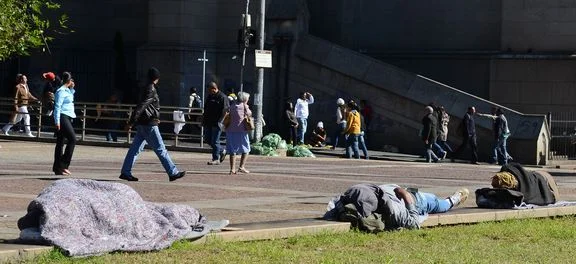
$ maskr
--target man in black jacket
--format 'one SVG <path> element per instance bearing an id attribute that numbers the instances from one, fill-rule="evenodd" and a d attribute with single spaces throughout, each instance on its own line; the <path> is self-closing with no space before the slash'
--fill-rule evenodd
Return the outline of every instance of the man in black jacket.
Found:
<path id="1" fill-rule="evenodd" d="M 424 141 L 426 152 L 426 162 L 431 162 L 433 161 L 438 163 L 439 159 L 432 150 L 432 147 L 436 141 L 437 135 L 437 124 L 438 124 L 436 116 L 434 113 L 434 109 L 430 106 L 425 107 L 426 114 L 422 120 L 423 129 L 422 127 L 422 140 Z"/>
<path id="2" fill-rule="evenodd" d="M 159 104 L 159 98 L 156 86 L 159 80 L 160 74 L 158 70 L 152 67 L 148 71 L 148 83 L 145 87 L 142 93 L 140 102 L 132 114 L 127 124 L 127 131 L 134 125 L 136 125 L 137 132 L 124 160 L 119 178 L 128 181 L 138 181 L 138 179 L 132 175 L 132 168 L 136 160 L 138 155 L 143 149 L 147 141 L 152 148 L 160 160 L 171 182 L 182 177 L 186 174 L 186 171 L 179 171 L 171 159 L 163 142 L 158 126 L 160 121 Z"/>
<path id="3" fill-rule="evenodd" d="M 215 82 L 210 82 L 208 89 L 209 92 L 204 105 L 204 112 L 202 124 L 204 128 L 207 141 L 212 148 L 212 160 L 208 162 L 208 165 L 217 165 L 224 161 L 225 153 L 220 144 L 221 129 L 218 125 L 228 110 L 229 106 L 229 101 L 227 96 L 221 92 Z"/>
<path id="4" fill-rule="evenodd" d="M 461 126 L 461 131 L 463 139 L 461 144 L 454 153 L 454 155 L 451 160 L 454 161 L 454 156 L 457 156 L 469 146 L 470 146 L 472 152 L 471 163 L 474 164 L 478 164 L 477 145 L 477 139 L 475 127 L 475 123 L 474 116 L 476 111 L 474 106 L 469 106 L 468 110 L 463 119 Z"/>

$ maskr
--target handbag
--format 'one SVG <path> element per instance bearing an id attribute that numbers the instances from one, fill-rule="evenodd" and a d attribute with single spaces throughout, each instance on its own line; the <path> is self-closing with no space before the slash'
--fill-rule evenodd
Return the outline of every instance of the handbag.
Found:
<path id="1" fill-rule="evenodd" d="M 223 118 L 222 123 L 225 128 L 228 128 L 231 122 L 230 114 L 228 113 L 227 112 Z"/>
<path id="2" fill-rule="evenodd" d="M 250 131 L 255 129 L 254 121 L 252 117 L 247 115 L 247 107 L 248 107 L 245 103 L 244 105 L 244 113 L 245 115 L 243 121 L 244 126 L 245 130 Z"/>

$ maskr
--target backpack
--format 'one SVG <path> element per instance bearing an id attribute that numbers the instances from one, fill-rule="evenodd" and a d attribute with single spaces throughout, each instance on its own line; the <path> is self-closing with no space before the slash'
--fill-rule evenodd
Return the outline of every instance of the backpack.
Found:
<path id="1" fill-rule="evenodd" d="M 201 108 L 202 102 L 201 98 L 197 95 L 195 95 L 194 98 L 195 98 L 192 104 L 192 108 Z"/>

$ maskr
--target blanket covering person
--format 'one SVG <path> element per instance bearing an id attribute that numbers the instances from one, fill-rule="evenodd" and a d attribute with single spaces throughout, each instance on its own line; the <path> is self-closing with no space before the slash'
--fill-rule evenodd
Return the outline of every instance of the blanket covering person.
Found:
<path id="1" fill-rule="evenodd" d="M 137 192 L 130 187 L 120 183 L 102 182 L 85 179 L 64 179 L 59 180 L 48 186 L 29 204 L 27 214 L 18 220 L 18 228 L 23 231 L 32 228 L 39 228 L 41 238 L 46 242 L 63 249 L 65 253 L 71 256 L 85 256 L 98 255 L 114 251 L 147 251 L 165 249 L 177 240 L 189 237 L 193 232 L 201 232 L 205 234 L 210 231 L 205 218 L 195 209 L 186 205 L 151 203 L 144 201 Z"/>
<path id="2" fill-rule="evenodd" d="M 523 203 L 537 205 L 547 205 L 556 203 L 559 199 L 559 193 L 557 184 L 551 175 L 544 171 L 527 171 L 518 163 L 509 163 L 502 166 L 500 172 L 495 174 L 492 180 L 492 188 L 482 188 L 476 190 L 476 202 L 478 207 L 487 208 L 511 208 L 519 206 Z"/>

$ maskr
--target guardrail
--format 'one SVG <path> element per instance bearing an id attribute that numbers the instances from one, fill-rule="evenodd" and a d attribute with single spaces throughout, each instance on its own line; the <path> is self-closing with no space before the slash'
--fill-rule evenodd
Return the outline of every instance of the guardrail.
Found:
<path id="1" fill-rule="evenodd" d="M 74 129 L 80 141 L 87 141 L 87 135 L 98 134 L 115 133 L 126 137 L 126 143 L 131 143 L 135 130 L 128 131 L 124 130 L 125 125 L 136 105 L 130 104 L 121 104 L 90 102 L 75 102 L 76 113 L 78 122 L 74 122 Z M 201 149 L 204 147 L 204 131 L 201 125 L 201 121 L 203 114 L 203 108 L 197 108 L 179 107 L 169 106 L 161 106 L 160 113 L 160 117 L 161 135 L 166 139 L 173 139 L 173 146 L 179 146 L 183 139 L 195 141 L 199 141 Z M 51 113 L 38 102 L 30 102 L 28 109 L 28 115 L 30 115 L 30 125 L 36 133 L 35 137 L 40 138 L 46 132 L 55 131 L 55 127 Z M 14 112 L 14 98 L 0 98 L 0 119 L 0 124 L 4 125 L 9 122 L 11 116 L 19 112 Z M 173 128 L 171 133 L 167 132 L 170 126 Z M 179 126 L 186 129 L 181 130 L 175 129 Z"/>

